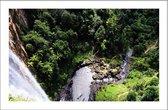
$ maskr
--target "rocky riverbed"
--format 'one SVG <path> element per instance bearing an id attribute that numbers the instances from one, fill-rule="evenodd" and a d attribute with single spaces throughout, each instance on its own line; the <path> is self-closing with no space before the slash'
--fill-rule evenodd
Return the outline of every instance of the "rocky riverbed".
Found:
<path id="1" fill-rule="evenodd" d="M 121 78 L 120 74 L 123 68 L 119 65 L 118 66 L 114 68 L 110 65 L 101 59 L 97 58 L 94 58 L 92 62 L 94 62 L 90 65 L 88 66 L 91 68 L 92 72 L 96 72 L 95 73 L 92 77 L 94 81 L 92 82 L 93 84 L 96 83 L 109 83 L 117 81 L 121 79 Z"/>
<path id="2" fill-rule="evenodd" d="M 94 101 L 96 92 L 101 89 L 102 85 L 114 83 L 122 83 L 123 81 L 126 77 L 129 70 L 130 59 L 130 55 L 127 55 L 124 61 L 124 64 L 120 66 L 120 65 L 114 68 L 103 60 L 103 59 L 95 57 L 90 60 L 85 60 L 82 64 L 78 66 L 78 70 L 77 70 L 75 75 L 72 79 L 68 80 L 67 84 L 64 86 L 60 92 L 60 93 L 56 98 L 55 100 L 60 101 L 74 101 L 74 99 L 77 101 Z M 85 91 L 87 87 L 87 91 L 88 92 L 83 93 L 84 89 Z M 79 95 L 80 96 L 75 96 L 78 94 L 73 94 L 77 92 Z M 88 68 L 86 72 L 85 72 L 84 68 Z M 89 82 L 86 83 L 87 79 L 89 79 Z M 87 78 L 83 77 L 85 76 L 89 76 Z M 88 75 L 88 73 L 90 74 L 92 75 Z M 76 83 L 80 82 L 79 83 L 79 84 Z M 89 86 L 90 89 L 88 89 Z M 83 89 L 78 89 L 81 88 Z M 78 91 L 73 91 L 76 90 Z M 82 100 L 77 100 L 80 99 Z M 88 96 L 86 97 L 84 96 Z M 77 81 L 79 82 L 76 82 Z M 76 85 L 78 86 L 75 86 Z M 86 93 L 88 94 L 85 94 Z M 89 99 L 88 97 L 89 96 Z"/>

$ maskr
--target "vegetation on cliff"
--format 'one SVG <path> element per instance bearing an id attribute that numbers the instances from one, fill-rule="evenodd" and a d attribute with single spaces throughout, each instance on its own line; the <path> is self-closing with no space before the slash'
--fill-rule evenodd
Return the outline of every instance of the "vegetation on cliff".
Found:
<path id="1" fill-rule="evenodd" d="M 15 97 L 10 94 L 9 93 L 9 98 L 8 96 L 9 101 L 27 101 L 25 102 L 33 101 L 33 100 L 26 98 L 28 99 L 21 97 Z"/>
<path id="2" fill-rule="evenodd" d="M 63 85 L 65 85 L 67 80 L 72 77 L 76 67 L 80 64 L 86 59 L 94 55 L 98 57 L 103 58 L 110 64 L 111 64 L 115 67 L 117 65 L 121 63 L 127 50 L 131 48 L 134 50 L 132 63 L 130 68 L 130 72 L 127 79 L 125 80 L 123 84 L 119 84 L 117 85 L 113 84 L 105 86 L 99 91 L 96 96 L 96 100 L 131 100 L 129 101 L 138 100 L 151 100 L 149 101 L 159 100 L 159 80 L 158 76 L 159 66 L 159 10 L 155 9 L 39 9 L 37 10 L 33 9 L 25 10 L 28 16 L 29 25 L 30 29 L 27 35 L 21 36 L 21 39 L 28 54 L 29 58 L 28 63 L 29 67 L 42 87 L 44 89 L 51 99 L 54 99 L 59 91 Z"/>

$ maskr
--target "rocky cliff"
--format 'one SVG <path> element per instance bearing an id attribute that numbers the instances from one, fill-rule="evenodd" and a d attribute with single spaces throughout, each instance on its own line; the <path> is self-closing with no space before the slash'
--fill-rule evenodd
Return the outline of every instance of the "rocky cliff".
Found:
<path id="1" fill-rule="evenodd" d="M 22 60 L 26 63 L 28 56 L 26 52 L 20 39 L 20 36 L 26 33 L 26 31 L 28 28 L 28 23 L 26 17 L 26 15 L 23 10 L 17 9 L 10 9 L 9 12 L 9 48 L 11 48 Z"/>

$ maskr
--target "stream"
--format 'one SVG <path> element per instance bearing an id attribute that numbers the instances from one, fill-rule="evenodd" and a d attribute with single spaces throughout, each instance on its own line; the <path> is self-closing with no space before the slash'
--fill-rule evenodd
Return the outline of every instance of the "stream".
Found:
<path id="1" fill-rule="evenodd" d="M 27 67 L 12 50 L 9 49 L 9 87 L 10 93 L 12 96 L 13 97 L 21 97 L 25 99 L 36 101 L 49 101 L 48 97 L 46 94 Z M 114 76 L 113 78 L 110 73 L 110 77 L 106 76 L 107 77 L 104 76 L 100 79 L 93 79 L 93 75 L 98 74 L 91 70 L 92 69 L 88 66 L 84 66 L 76 71 L 75 74 L 71 80 L 65 85 L 63 90 L 60 93 L 59 99 L 55 99 L 61 101 L 94 101 L 94 96 L 96 92 L 101 86 L 101 85 L 113 83 L 115 82 Z M 127 52 L 124 62 L 121 66 L 122 67 L 122 71 L 117 75 L 122 78 L 115 83 L 122 83 L 123 81 L 126 77 L 128 73 L 129 69 L 130 58 L 133 52 L 132 50 L 131 50 Z"/>
<path id="2" fill-rule="evenodd" d="M 115 83 L 114 78 L 104 78 L 101 80 L 95 80 L 95 82 L 96 83 L 92 84 L 93 80 L 92 76 L 96 73 L 91 72 L 91 70 L 88 66 L 84 66 L 86 67 L 83 67 L 76 71 L 76 73 L 72 80 L 73 80 L 72 87 L 72 100 L 75 101 L 89 101 L 91 99 L 92 102 L 94 99 L 94 93 L 99 89 L 101 85 L 106 84 Z M 122 71 L 119 74 L 119 76 L 122 78 L 116 82 L 116 83 L 120 84 L 118 83 L 123 83 L 123 82 L 127 75 L 129 70 L 130 57 L 132 56 L 133 50 L 129 50 L 126 54 L 126 56 L 124 60 L 124 63 L 120 66 L 122 67 Z"/>
<path id="3" fill-rule="evenodd" d="M 91 82 L 93 81 L 92 77 L 94 73 L 92 73 L 90 68 L 88 67 L 82 67 L 84 68 L 79 68 L 81 69 L 77 70 L 75 76 L 73 78 L 72 93 L 73 102 L 74 101 L 87 101 L 89 100 L 90 88 Z"/>

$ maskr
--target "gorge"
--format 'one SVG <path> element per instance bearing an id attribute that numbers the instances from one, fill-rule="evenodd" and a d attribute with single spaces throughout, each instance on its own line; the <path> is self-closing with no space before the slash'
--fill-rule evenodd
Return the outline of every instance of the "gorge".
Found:
<path id="1" fill-rule="evenodd" d="M 158 10 L 134 10 L 128 9 L 124 10 L 106 9 L 81 9 L 77 10 L 59 9 L 9 9 L 9 24 L 9 82 L 10 96 L 13 100 L 18 97 L 22 97 L 28 101 L 158 101 L 159 76 L 159 55 L 158 22 L 151 22 L 154 21 L 158 21 Z"/>

